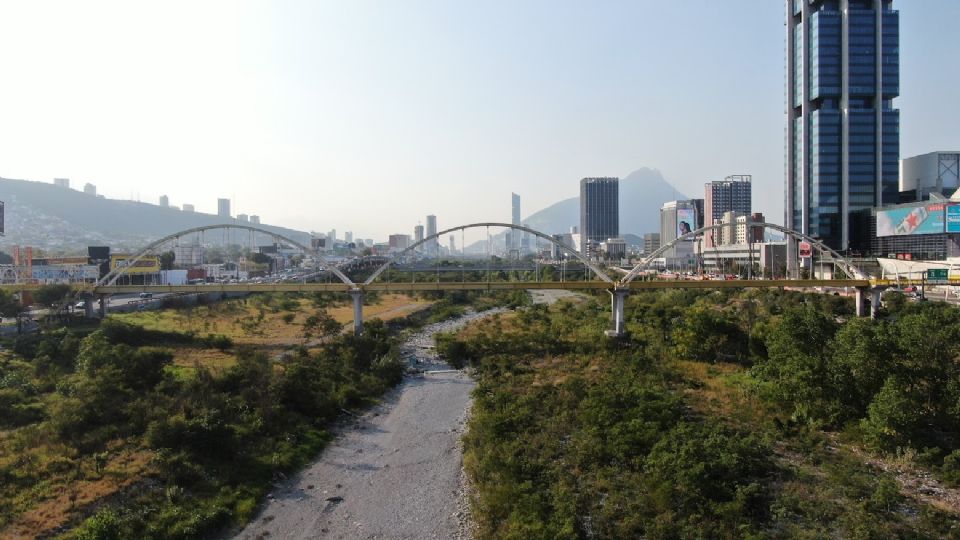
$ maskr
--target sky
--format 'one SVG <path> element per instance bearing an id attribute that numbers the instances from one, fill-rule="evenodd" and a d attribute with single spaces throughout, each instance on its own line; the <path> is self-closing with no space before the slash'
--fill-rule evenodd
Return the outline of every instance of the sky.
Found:
<path id="1" fill-rule="evenodd" d="M 165 193 L 173 205 L 194 204 L 198 210 L 215 214 L 217 197 L 232 198 L 234 213 L 259 214 L 265 223 L 318 231 L 354 231 L 354 237 L 384 239 L 388 233 L 408 233 L 429 214 L 437 214 L 440 228 L 473 222 L 510 220 L 510 192 L 521 194 L 524 216 L 577 193 L 580 177 L 623 176 L 642 167 L 656 168 L 683 194 L 702 197 L 703 183 L 732 174 L 754 175 L 754 209 L 779 222 L 783 216 L 784 4 L 778 0 L 642 0 L 601 2 L 490 0 L 482 2 L 419 0 L 387 1 L 242 0 L 165 2 L 0 0 L 0 177 L 44 181 L 67 176 L 75 189 L 90 181 L 107 197 L 155 202 Z M 960 75 L 954 23 L 960 19 L 960 0 L 895 0 L 901 20 L 901 156 L 960 149 Z"/>

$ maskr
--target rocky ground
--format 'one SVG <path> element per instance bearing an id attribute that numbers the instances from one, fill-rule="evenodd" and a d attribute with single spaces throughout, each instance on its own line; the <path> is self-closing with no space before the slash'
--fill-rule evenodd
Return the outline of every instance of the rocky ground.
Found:
<path id="1" fill-rule="evenodd" d="M 437 358 L 433 348 L 433 333 L 456 330 L 471 320 L 500 311 L 490 310 L 431 325 L 409 339 L 400 350 L 415 372 L 387 396 L 382 404 L 349 422 L 317 461 L 275 489 L 258 515 L 236 538 L 241 539 L 283 538 L 386 539 L 470 538 L 469 502 L 462 465 L 461 437 L 467 421 L 473 382 L 464 372 L 453 370 Z"/>

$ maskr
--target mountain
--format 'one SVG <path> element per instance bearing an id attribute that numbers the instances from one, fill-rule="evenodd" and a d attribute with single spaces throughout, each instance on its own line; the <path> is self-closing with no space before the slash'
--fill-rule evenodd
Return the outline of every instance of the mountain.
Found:
<path id="1" fill-rule="evenodd" d="M 119 249 L 133 250 L 170 234 L 192 228 L 223 223 L 225 219 L 212 214 L 188 212 L 146 203 L 100 197 L 46 183 L 0 178 L 0 198 L 5 204 L 5 236 L 0 239 L 0 249 L 9 252 L 9 247 L 14 244 L 34 246 L 50 253 L 85 253 L 87 245 L 110 245 Z M 259 227 L 309 245 L 310 233 L 268 225 L 259 225 Z M 246 233 L 235 232 L 230 235 L 205 239 L 214 242 L 224 239 L 237 243 L 245 243 L 249 238 Z"/>
<path id="2" fill-rule="evenodd" d="M 660 231 L 659 209 L 664 202 L 688 198 L 666 181 L 657 169 L 641 168 L 620 179 L 619 186 L 620 235 L 634 234 L 642 237 L 644 233 Z M 522 221 L 534 229 L 550 234 L 568 233 L 571 226 L 579 227 L 579 197 L 573 197 L 556 203 L 531 215 Z"/>

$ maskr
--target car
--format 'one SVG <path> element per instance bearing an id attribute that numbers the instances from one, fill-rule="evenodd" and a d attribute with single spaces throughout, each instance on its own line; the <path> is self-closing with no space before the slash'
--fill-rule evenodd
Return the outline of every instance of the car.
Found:
<path id="1" fill-rule="evenodd" d="M 153 297 L 153 293 L 147 292 L 141 292 L 138 296 L 142 299 L 149 299 Z"/>
<path id="2" fill-rule="evenodd" d="M 903 288 L 903 292 L 906 293 L 914 293 L 918 292 L 918 287 L 914 285 L 912 285 Z"/>

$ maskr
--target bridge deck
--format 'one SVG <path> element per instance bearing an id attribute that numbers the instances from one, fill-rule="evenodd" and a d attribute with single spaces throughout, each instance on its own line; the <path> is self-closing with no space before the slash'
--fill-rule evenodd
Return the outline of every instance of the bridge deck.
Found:
<path id="1" fill-rule="evenodd" d="M 348 285 L 341 283 L 238 283 L 233 284 L 179 285 L 121 285 L 103 286 L 88 290 L 96 294 L 115 294 L 147 292 L 156 293 L 179 293 L 296 292 L 346 292 L 350 290 Z M 362 290 L 384 292 L 444 291 L 451 290 L 513 290 L 536 289 L 593 290 L 613 289 L 614 285 L 606 281 L 592 280 L 587 281 L 511 282 L 492 281 L 488 282 L 377 282 L 367 285 L 358 285 Z M 633 281 L 624 287 L 631 290 L 664 289 L 775 288 L 782 287 L 804 288 L 817 287 L 864 287 L 889 285 L 889 282 L 877 280 L 812 280 L 673 280 Z M 0 285 L 4 289 L 14 291 L 38 289 L 41 285 L 31 284 Z M 85 288 L 78 284 L 77 289 Z"/>

